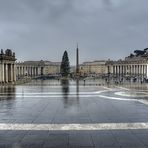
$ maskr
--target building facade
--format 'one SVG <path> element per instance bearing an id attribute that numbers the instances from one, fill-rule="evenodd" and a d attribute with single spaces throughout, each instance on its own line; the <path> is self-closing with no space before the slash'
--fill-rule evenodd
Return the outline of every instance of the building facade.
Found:
<path id="1" fill-rule="evenodd" d="M 139 57 L 134 56 L 132 57 L 126 57 L 125 60 L 111 61 L 107 61 L 106 64 L 107 68 L 107 72 L 110 76 L 111 75 L 118 77 L 122 76 L 127 77 L 138 77 L 144 79 L 142 78 L 148 79 L 148 57 L 144 56 L 145 57 L 141 56 L 137 56 Z"/>
<path id="2" fill-rule="evenodd" d="M 60 74 L 60 70 L 61 62 L 57 62 L 45 61 L 44 64 L 44 69 L 43 74 L 46 75 L 53 75 Z"/>
<path id="3" fill-rule="evenodd" d="M 43 75 L 50 75 L 59 74 L 60 72 L 60 62 L 54 62 L 46 61 L 40 60 L 42 61 L 32 61 L 18 62 L 16 65 L 16 76 L 17 78 L 21 78 L 25 76 L 31 77 L 35 77 Z"/>
<path id="4" fill-rule="evenodd" d="M 0 58 L 0 83 L 12 83 L 16 81 L 16 66 L 15 61 L 16 61 L 15 57 L 15 53 L 13 52 L 11 51 L 13 50 L 7 49 L 4 53 L 3 49 L 1 49 Z"/>
<path id="5" fill-rule="evenodd" d="M 21 78 L 25 76 L 32 77 L 38 76 L 43 74 L 43 70 L 44 64 L 42 61 L 26 61 L 24 62 L 20 62 L 16 63 L 16 75 L 17 79 Z"/>
<path id="6" fill-rule="evenodd" d="M 88 75 L 93 74 L 98 75 L 102 75 L 106 73 L 106 61 L 104 60 L 99 60 L 101 61 L 86 62 L 84 62 L 84 63 L 80 65 L 80 74 L 83 75 Z"/>

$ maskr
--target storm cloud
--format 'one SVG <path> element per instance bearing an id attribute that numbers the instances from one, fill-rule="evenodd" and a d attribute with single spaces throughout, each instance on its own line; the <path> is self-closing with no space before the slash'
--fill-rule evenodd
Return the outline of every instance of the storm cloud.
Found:
<path id="1" fill-rule="evenodd" d="M 138 1 L 132 0 L 0 0 L 0 48 L 6 49 L 9 48 L 15 50 L 18 61 L 31 60 L 41 60 L 60 61 L 64 50 L 67 50 L 69 54 L 71 64 L 75 64 L 75 52 L 77 41 L 79 44 L 81 62 L 85 61 L 105 59 L 119 59 L 129 55 L 134 50 L 148 48 L 148 8 L 147 10 L 148 0 L 142 0 Z"/>

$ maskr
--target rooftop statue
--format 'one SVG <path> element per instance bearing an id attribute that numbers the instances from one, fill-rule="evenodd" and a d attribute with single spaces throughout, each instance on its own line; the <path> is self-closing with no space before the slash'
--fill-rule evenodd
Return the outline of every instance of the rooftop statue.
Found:
<path id="1" fill-rule="evenodd" d="M 3 49 L 1 49 L 1 54 L 4 54 Z"/>
<path id="2" fill-rule="evenodd" d="M 15 57 L 15 52 L 13 52 L 13 57 Z"/>
<path id="3" fill-rule="evenodd" d="M 135 56 L 141 56 L 145 54 L 145 51 L 141 50 L 136 50 L 133 52 L 137 55 Z"/>
<path id="4" fill-rule="evenodd" d="M 137 57 L 148 57 L 148 48 L 146 48 L 142 50 L 135 50 L 133 54 L 132 52 L 128 57 L 125 57 L 129 59 L 130 58 L 131 59 Z"/>
<path id="5" fill-rule="evenodd" d="M 6 55 L 8 56 L 12 56 L 12 52 L 11 49 L 7 49 L 5 52 Z"/>

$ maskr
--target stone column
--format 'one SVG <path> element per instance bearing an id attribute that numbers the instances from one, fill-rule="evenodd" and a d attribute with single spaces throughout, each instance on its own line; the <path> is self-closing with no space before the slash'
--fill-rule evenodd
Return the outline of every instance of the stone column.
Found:
<path id="1" fill-rule="evenodd" d="M 118 65 L 116 67 L 116 74 L 117 76 L 119 72 Z"/>
<path id="2" fill-rule="evenodd" d="M 34 76 L 34 68 L 32 66 L 32 76 Z"/>
<path id="3" fill-rule="evenodd" d="M 126 70 L 127 72 L 126 64 L 124 67 L 124 75 L 126 75 Z"/>
<path id="4" fill-rule="evenodd" d="M 32 76 L 34 76 L 34 67 L 32 67 Z"/>
<path id="5" fill-rule="evenodd" d="M 34 67 L 32 67 L 32 76 L 34 76 Z"/>
<path id="6" fill-rule="evenodd" d="M 22 67 L 20 67 L 20 76 L 22 76 Z"/>
<path id="7" fill-rule="evenodd" d="M 127 64 L 126 68 L 127 70 L 126 72 L 129 76 L 129 66 Z"/>
<path id="8" fill-rule="evenodd" d="M 130 64 L 128 67 L 128 73 L 130 76 L 131 73 Z"/>
<path id="9" fill-rule="evenodd" d="M 29 76 L 31 76 L 31 67 L 27 67 L 29 68 Z"/>
<path id="10" fill-rule="evenodd" d="M 144 77 L 144 65 L 142 65 L 142 73 Z"/>
<path id="11" fill-rule="evenodd" d="M 121 64 L 119 67 L 119 75 L 121 75 Z"/>
<path id="12" fill-rule="evenodd" d="M 33 66 L 33 76 L 35 76 L 35 68 Z"/>
<path id="13" fill-rule="evenodd" d="M 28 76 L 30 76 L 30 67 L 28 67 Z"/>
<path id="14" fill-rule="evenodd" d="M 141 64 L 141 72 L 140 72 L 142 77 L 142 74 L 143 76 L 142 69 L 143 68 Z"/>
<path id="15" fill-rule="evenodd" d="M 28 76 L 28 70 L 26 66 L 25 69 L 25 76 Z"/>
<path id="16" fill-rule="evenodd" d="M 124 65 L 124 75 L 126 75 L 126 65 Z"/>
<path id="17" fill-rule="evenodd" d="M 127 64 L 126 67 L 126 74 L 129 74 L 129 68 Z"/>
<path id="18" fill-rule="evenodd" d="M 15 83 L 16 79 L 16 66 L 17 65 L 13 64 L 13 80 Z"/>
<path id="19" fill-rule="evenodd" d="M 18 75 L 20 78 L 20 67 L 18 67 Z"/>
<path id="20" fill-rule="evenodd" d="M 17 74 L 18 78 L 20 74 L 19 75 L 20 71 L 19 66 L 17 68 L 18 72 L 17 70 L 18 73 Z"/>
<path id="21" fill-rule="evenodd" d="M 142 75 L 144 75 L 144 65 L 142 65 Z"/>
<path id="22" fill-rule="evenodd" d="M 146 69 L 144 64 L 144 76 L 146 76 Z"/>
<path id="23" fill-rule="evenodd" d="M 20 76 L 20 72 L 21 74 L 20 70 L 21 72 L 20 67 L 19 65 L 19 78 Z"/>
<path id="24" fill-rule="evenodd" d="M 134 73 L 134 68 L 132 64 L 132 71 L 131 72 L 133 77 Z"/>
<path id="25" fill-rule="evenodd" d="M 126 65 L 124 65 L 124 75 L 126 75 L 126 74 L 127 69 L 126 71 Z"/>
<path id="26" fill-rule="evenodd" d="M 115 67 L 113 65 L 113 76 L 115 73 Z"/>
<path id="27" fill-rule="evenodd" d="M 2 64 L 0 64 L 0 84 L 2 81 Z"/>
<path id="28" fill-rule="evenodd" d="M 5 64 L 5 82 L 8 83 L 8 64 Z"/>
<path id="29" fill-rule="evenodd" d="M 21 74 L 23 78 L 24 72 L 24 67 L 22 65 L 22 71 Z"/>
<path id="30" fill-rule="evenodd" d="M 124 75 L 124 64 L 122 67 L 122 75 Z"/>
<path id="31" fill-rule="evenodd" d="M 36 67 L 36 76 L 38 76 L 38 67 Z"/>
<path id="32" fill-rule="evenodd" d="M 10 70 L 10 75 L 11 73 L 10 77 L 10 81 L 13 82 L 14 75 L 13 77 L 14 71 L 13 73 L 14 69 L 14 68 L 12 64 L 9 66 L 11 67 Z"/>
<path id="33" fill-rule="evenodd" d="M 135 76 L 137 74 L 136 69 L 136 64 L 134 68 L 135 68 Z"/>
<path id="34" fill-rule="evenodd" d="M 148 80 L 148 63 L 146 66 L 146 77 Z"/>
<path id="35" fill-rule="evenodd" d="M 20 67 L 20 76 L 22 76 L 22 67 Z"/>
<path id="36" fill-rule="evenodd" d="M 145 64 L 143 67 L 143 73 L 145 77 Z"/>
<path id="37" fill-rule="evenodd" d="M 29 72 L 31 77 L 32 72 L 31 71 L 31 67 L 29 67 Z"/>
<path id="38" fill-rule="evenodd" d="M 113 66 L 111 64 L 110 68 L 111 66 L 111 74 L 113 74 Z M 57 70 L 54 72 L 57 73 Z"/>
<path id="39" fill-rule="evenodd" d="M 41 67 L 39 67 L 38 70 L 38 74 L 40 77 L 41 73 Z"/>
<path id="40" fill-rule="evenodd" d="M 116 73 L 116 66 L 114 66 L 114 76 Z"/>
<path id="41" fill-rule="evenodd" d="M 21 74 L 23 77 L 23 66 L 22 68 Z"/>
<path id="42" fill-rule="evenodd" d="M 131 65 L 129 65 L 129 75 L 131 75 Z"/>
<path id="43" fill-rule="evenodd" d="M 118 67 L 117 65 L 116 67 L 116 74 L 118 75 L 119 72 Z"/>
<path id="44" fill-rule="evenodd" d="M 36 76 L 36 67 L 34 67 L 34 76 Z"/>
<path id="45" fill-rule="evenodd" d="M 4 76 L 4 84 L 6 81 L 6 64 L 4 62 L 4 74 L 3 72 Z"/>
<path id="46" fill-rule="evenodd" d="M 120 65 L 120 75 L 122 75 L 122 65 Z"/>
<path id="47" fill-rule="evenodd" d="M 123 64 L 122 66 L 122 77 L 123 75 L 124 71 L 123 68 Z"/>
<path id="48" fill-rule="evenodd" d="M 140 66 L 138 64 L 138 76 L 140 73 Z"/>
<path id="49" fill-rule="evenodd" d="M 138 75 L 138 65 L 136 65 L 136 75 Z"/>
<path id="50" fill-rule="evenodd" d="M 16 71 L 17 69 L 16 74 L 18 77 L 19 73 L 19 68 L 17 66 Z"/>
<path id="51" fill-rule="evenodd" d="M 142 77 L 142 65 L 140 65 L 140 74 Z"/>
<path id="52" fill-rule="evenodd" d="M 23 76 L 25 76 L 25 67 L 23 67 Z"/>
<path id="53" fill-rule="evenodd" d="M 32 66 L 30 69 L 31 75 L 32 77 Z"/>
<path id="54" fill-rule="evenodd" d="M 119 66 L 119 76 L 121 73 L 121 66 Z"/>
<path id="55" fill-rule="evenodd" d="M 132 65 L 133 69 L 132 67 L 133 71 L 133 76 L 134 74 L 134 65 Z"/>
<path id="56" fill-rule="evenodd" d="M 0 70 L 1 74 L 1 82 L 5 82 L 4 75 L 4 63 L 2 63 L 1 66 L 1 72 Z"/>

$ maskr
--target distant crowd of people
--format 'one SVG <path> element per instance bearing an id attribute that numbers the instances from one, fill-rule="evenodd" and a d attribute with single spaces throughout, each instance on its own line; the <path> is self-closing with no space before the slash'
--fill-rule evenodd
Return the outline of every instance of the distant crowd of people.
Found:
<path id="1" fill-rule="evenodd" d="M 105 80 L 107 84 L 113 82 L 115 84 L 122 84 L 127 82 L 131 82 L 136 83 L 137 82 L 143 84 L 144 83 L 148 83 L 148 79 L 139 77 L 123 77 L 119 78 L 115 77 L 117 78 L 109 77 L 107 78 L 105 78 Z"/>

